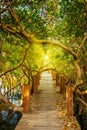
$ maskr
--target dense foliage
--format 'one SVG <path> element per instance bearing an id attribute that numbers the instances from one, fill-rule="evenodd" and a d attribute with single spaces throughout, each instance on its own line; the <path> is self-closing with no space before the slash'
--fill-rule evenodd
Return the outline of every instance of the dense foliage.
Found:
<path id="1" fill-rule="evenodd" d="M 85 0 L 30 0 L 0 0 L 0 55 L 0 76 L 2 79 L 5 75 L 5 79 L 7 77 L 8 73 L 12 76 L 13 75 L 17 78 L 22 76 L 22 78 L 20 78 L 21 83 L 25 82 L 26 79 L 28 83 L 29 83 L 33 76 L 40 72 L 41 72 L 46 69 L 50 69 L 50 68 L 55 70 L 59 73 L 61 73 L 70 77 L 74 78 L 75 82 L 74 83 L 75 90 L 78 90 L 75 88 L 79 88 L 83 89 L 82 85 L 83 81 L 86 81 L 87 75 L 87 65 L 86 67 L 87 61 L 87 7 L 87 1 Z"/>

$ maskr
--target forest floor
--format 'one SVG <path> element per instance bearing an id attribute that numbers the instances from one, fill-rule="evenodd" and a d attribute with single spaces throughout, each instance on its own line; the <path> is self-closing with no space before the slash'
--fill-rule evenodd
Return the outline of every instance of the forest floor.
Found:
<path id="1" fill-rule="evenodd" d="M 17 126 L 15 130 L 47 130 L 45 129 L 52 130 L 81 130 L 79 125 L 75 117 L 74 116 L 70 117 L 66 116 L 66 106 L 65 95 L 61 95 L 59 92 L 59 90 L 58 86 L 55 85 L 55 81 L 52 80 L 50 76 L 51 75 L 45 74 L 47 75 L 43 75 L 40 81 L 40 84 L 38 88 L 38 92 L 34 94 L 31 98 L 30 107 L 30 112 L 23 115 Z"/>

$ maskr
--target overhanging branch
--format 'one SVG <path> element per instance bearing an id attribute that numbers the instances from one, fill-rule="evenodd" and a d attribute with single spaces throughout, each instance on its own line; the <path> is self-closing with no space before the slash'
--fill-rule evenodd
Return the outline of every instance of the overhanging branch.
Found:
<path id="1" fill-rule="evenodd" d="M 75 52 L 70 48 L 64 45 L 59 43 L 58 41 L 44 40 L 39 40 L 33 37 L 31 37 L 33 43 L 40 44 L 51 44 L 55 46 L 58 46 L 67 51 L 75 58 L 73 59 L 77 59 L 77 56 Z"/>
<path id="2" fill-rule="evenodd" d="M 6 11 L 7 9 L 8 11 L 8 8 L 14 4 L 17 0 L 12 1 L 14 2 L 7 2 L 7 6 L 6 7 L 4 6 L 5 7 L 1 10 L 0 15 Z M 4 2 L 1 2 L 0 4 L 3 5 Z"/>
<path id="3" fill-rule="evenodd" d="M 78 100 L 86 107 L 87 107 L 87 103 L 85 101 L 78 97 L 77 100 Z"/>
<path id="4" fill-rule="evenodd" d="M 22 59 L 18 65 L 5 71 L 0 74 L 0 77 L 2 77 L 2 76 L 7 74 L 7 73 L 15 70 L 19 68 L 23 63 L 26 57 L 28 49 L 29 49 L 30 45 L 29 44 L 26 48 Z"/>
<path id="5" fill-rule="evenodd" d="M 77 52 L 77 56 L 80 52 L 80 51 L 85 43 L 85 42 L 87 38 L 87 33 L 86 33 L 81 43 L 78 48 Z"/>

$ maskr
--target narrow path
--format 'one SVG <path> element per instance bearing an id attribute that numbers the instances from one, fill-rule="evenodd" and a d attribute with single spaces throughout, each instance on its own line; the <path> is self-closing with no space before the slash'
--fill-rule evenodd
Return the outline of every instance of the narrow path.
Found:
<path id="1" fill-rule="evenodd" d="M 58 107 L 57 109 L 58 100 L 60 104 L 60 98 L 59 100 L 58 98 L 58 93 L 56 93 L 55 85 L 54 84 L 54 80 L 53 82 L 51 76 L 47 73 L 43 73 L 42 78 L 41 78 L 38 92 L 32 97 L 31 104 L 31 112 L 27 114 L 23 114 L 23 116 L 15 130 L 62 130 L 63 128 L 63 121 L 62 119 L 58 117 Z"/>

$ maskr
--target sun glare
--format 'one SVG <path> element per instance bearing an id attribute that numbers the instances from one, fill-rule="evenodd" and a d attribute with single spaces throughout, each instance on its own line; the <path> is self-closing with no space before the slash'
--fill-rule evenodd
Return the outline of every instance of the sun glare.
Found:
<path id="1" fill-rule="evenodd" d="M 45 55 L 44 59 L 47 60 L 49 59 L 48 55 Z"/>

